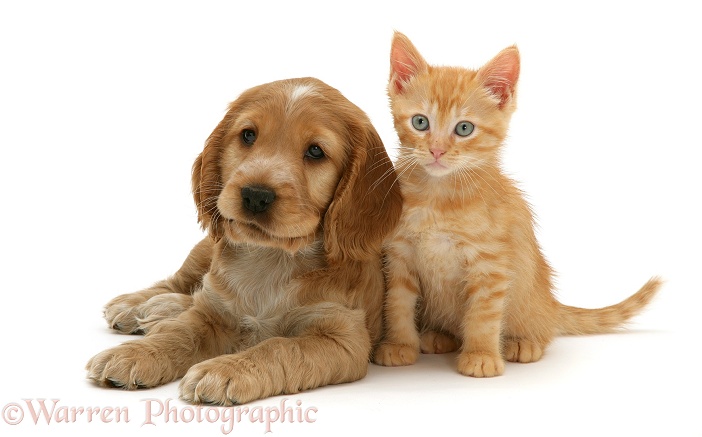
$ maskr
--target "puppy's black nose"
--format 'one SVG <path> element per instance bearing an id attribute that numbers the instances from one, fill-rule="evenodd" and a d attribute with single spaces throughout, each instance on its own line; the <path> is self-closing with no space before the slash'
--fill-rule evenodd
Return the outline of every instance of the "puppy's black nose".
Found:
<path id="1" fill-rule="evenodd" d="M 241 189 L 241 192 L 243 206 L 254 213 L 259 213 L 267 210 L 269 206 L 276 198 L 275 192 L 267 188 L 256 186 L 246 186 Z"/>

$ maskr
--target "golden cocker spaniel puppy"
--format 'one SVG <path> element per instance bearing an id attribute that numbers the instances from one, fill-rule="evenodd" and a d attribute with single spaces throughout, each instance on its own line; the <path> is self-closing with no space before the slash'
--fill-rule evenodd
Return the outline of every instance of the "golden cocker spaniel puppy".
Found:
<path id="1" fill-rule="evenodd" d="M 107 304 L 104 315 L 112 328 L 125 333 L 145 333 L 144 337 L 98 353 L 87 363 L 88 377 L 103 386 L 131 389 L 157 386 L 182 377 L 179 396 L 189 402 L 228 405 L 359 379 L 366 374 L 372 347 L 381 334 L 381 313 L 384 291 L 381 255 L 382 240 L 397 224 L 403 203 L 393 167 L 380 138 L 365 114 L 335 89 L 316 79 L 302 78 L 274 82 L 248 89 L 235 101 L 207 141 L 193 167 L 192 180 L 199 221 L 209 236 L 195 246 L 177 274 L 145 290 L 117 297 Z"/>

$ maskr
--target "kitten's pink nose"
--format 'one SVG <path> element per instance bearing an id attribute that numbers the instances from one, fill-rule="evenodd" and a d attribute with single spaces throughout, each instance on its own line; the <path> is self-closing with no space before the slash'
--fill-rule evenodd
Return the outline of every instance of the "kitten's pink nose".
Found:
<path id="1" fill-rule="evenodd" d="M 430 151 L 435 159 L 437 160 L 446 153 L 446 152 L 447 151 L 436 148 L 431 148 Z"/>

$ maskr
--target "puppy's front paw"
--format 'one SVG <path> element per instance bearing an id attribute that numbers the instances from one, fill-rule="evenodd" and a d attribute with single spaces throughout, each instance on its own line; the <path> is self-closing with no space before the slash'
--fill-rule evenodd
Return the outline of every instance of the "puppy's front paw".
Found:
<path id="1" fill-rule="evenodd" d="M 92 358 L 85 367 L 88 372 L 87 377 L 102 386 L 123 388 L 129 390 L 154 387 L 172 381 L 177 377 L 168 358 L 145 340 L 137 340 L 103 351 Z"/>
<path id="2" fill-rule="evenodd" d="M 176 293 L 168 293 L 155 296 L 151 298 L 137 308 L 138 317 L 137 322 L 141 332 L 147 333 L 159 322 L 165 319 L 176 317 L 193 305 L 193 299 L 191 295 Z"/>
<path id="3" fill-rule="evenodd" d="M 414 364 L 419 356 L 419 348 L 405 344 L 381 343 L 374 353 L 374 363 L 384 366 L 402 366 Z"/>
<path id="4" fill-rule="evenodd" d="M 429 354 L 440 354 L 452 352 L 458 349 L 458 345 L 454 338 L 442 333 L 434 331 L 426 331 L 420 337 L 420 349 L 422 353 Z"/>
<path id="5" fill-rule="evenodd" d="M 502 375 L 504 371 L 504 361 L 501 356 L 487 352 L 463 352 L 459 355 L 458 362 L 458 370 L 462 375 L 477 377 L 492 377 Z"/>
<path id="6" fill-rule="evenodd" d="M 202 362 L 191 367 L 181 381 L 179 386 L 181 399 L 193 403 L 211 404 L 227 406 L 246 403 L 270 395 L 266 392 L 270 383 L 266 374 L 259 369 L 256 364 L 245 358 L 234 355 L 227 355 L 218 357 Z"/>
<path id="7" fill-rule="evenodd" d="M 109 326 L 113 329 L 125 334 L 139 333 L 139 324 L 137 320 L 139 316 L 137 309 L 142 303 L 146 302 L 147 298 L 139 293 L 131 293 L 118 296 L 106 304 L 104 311 L 104 316 Z"/>
<path id="8" fill-rule="evenodd" d="M 119 296 L 108 303 L 105 309 L 105 317 L 108 323 L 113 329 L 126 334 L 145 334 L 159 322 L 168 318 L 176 317 L 192 305 L 193 300 L 191 295 L 176 293 L 169 293 L 159 294 L 147 299 L 139 293 L 133 293 Z"/>

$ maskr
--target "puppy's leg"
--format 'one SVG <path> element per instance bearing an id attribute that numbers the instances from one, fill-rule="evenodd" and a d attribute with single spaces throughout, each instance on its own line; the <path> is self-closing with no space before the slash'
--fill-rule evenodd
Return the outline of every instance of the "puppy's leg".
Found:
<path id="1" fill-rule="evenodd" d="M 130 389 L 153 387 L 170 382 L 182 376 L 194 364 L 221 354 L 236 352 L 240 346 L 240 336 L 238 327 L 229 325 L 217 314 L 213 314 L 202 296 L 198 294 L 194 305 L 177 317 L 165 320 L 158 324 L 142 339 L 127 342 L 97 354 L 87 363 L 88 378 L 103 386 Z"/>
<path id="2" fill-rule="evenodd" d="M 161 320 L 176 316 L 184 311 L 192 305 L 191 293 L 201 285 L 203 275 L 208 271 L 211 261 L 213 244 L 211 238 L 205 238 L 194 247 L 181 267 L 175 275 L 158 283 L 151 287 L 137 292 L 121 295 L 111 300 L 105 307 L 104 316 L 111 328 L 126 334 L 145 333 Z"/>
<path id="3" fill-rule="evenodd" d="M 354 381 L 363 378 L 367 371 L 371 346 L 363 311 L 351 310 L 337 304 L 325 303 L 296 309 L 289 313 L 283 325 L 284 337 L 271 338 L 237 354 L 220 356 L 193 366 L 180 383 L 180 397 L 189 402 L 225 405 L 240 404 L 278 394 L 289 394 L 326 385 Z"/>

